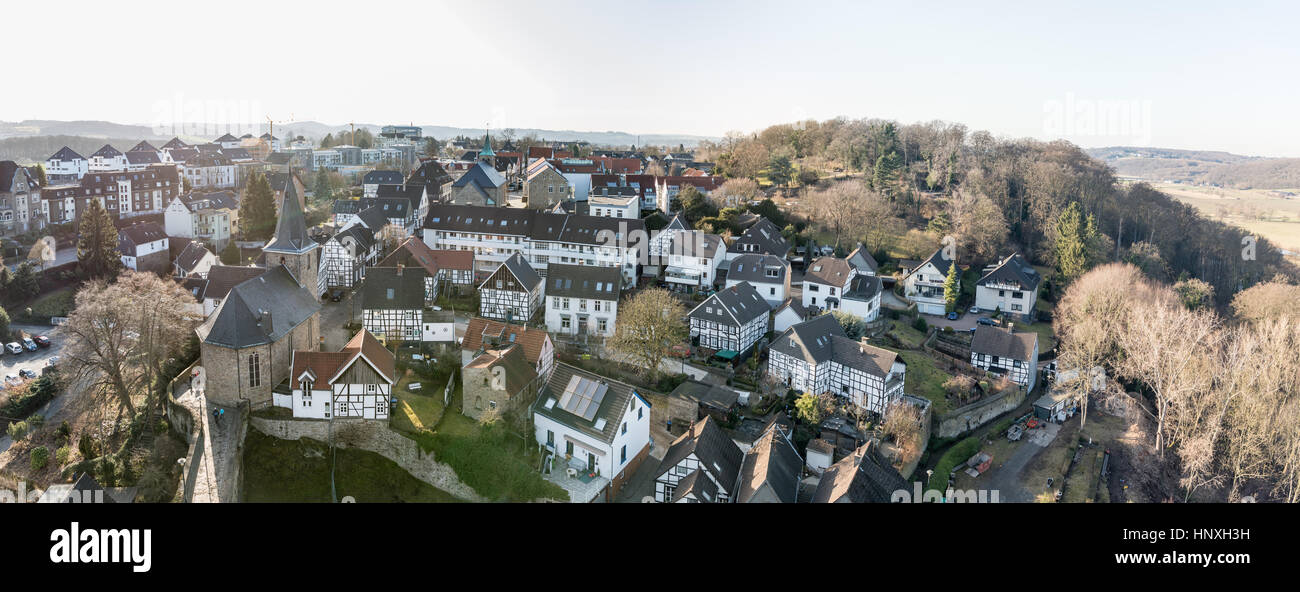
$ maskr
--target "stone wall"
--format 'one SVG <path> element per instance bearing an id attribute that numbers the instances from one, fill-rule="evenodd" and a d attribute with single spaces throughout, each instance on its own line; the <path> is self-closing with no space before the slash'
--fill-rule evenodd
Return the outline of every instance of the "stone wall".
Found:
<path id="1" fill-rule="evenodd" d="M 413 476 L 458 498 L 470 501 L 486 501 L 471 488 L 460 481 L 452 468 L 435 460 L 432 453 L 424 453 L 414 441 L 394 431 L 384 422 L 351 418 L 333 420 L 334 441 L 339 447 L 360 449 L 376 453 L 394 462 Z M 328 443 L 330 437 L 330 422 L 326 420 L 309 420 L 297 419 L 275 420 L 251 416 L 252 427 L 267 435 L 286 440 L 297 440 L 305 437 Z"/>
<path id="2" fill-rule="evenodd" d="M 934 434 L 941 438 L 952 438 L 972 430 L 1017 407 L 1024 402 L 1026 394 L 1023 388 L 1011 388 L 991 397 L 976 402 L 935 418 L 937 425 Z"/>

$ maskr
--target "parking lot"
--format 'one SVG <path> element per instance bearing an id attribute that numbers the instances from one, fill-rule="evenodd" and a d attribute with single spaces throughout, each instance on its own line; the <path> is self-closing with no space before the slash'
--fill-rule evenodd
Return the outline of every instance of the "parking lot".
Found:
<path id="1" fill-rule="evenodd" d="M 26 369 L 34 372 L 39 376 L 46 362 L 50 357 L 60 355 L 64 343 L 56 327 L 25 325 L 10 325 L 11 331 L 16 332 L 20 331 L 29 336 L 44 335 L 52 341 L 50 347 L 42 347 L 33 352 L 24 350 L 22 354 L 12 354 L 5 350 L 0 358 L 0 378 L 11 374 L 18 375 L 20 370 Z M 11 343 L 12 339 L 4 343 Z"/>

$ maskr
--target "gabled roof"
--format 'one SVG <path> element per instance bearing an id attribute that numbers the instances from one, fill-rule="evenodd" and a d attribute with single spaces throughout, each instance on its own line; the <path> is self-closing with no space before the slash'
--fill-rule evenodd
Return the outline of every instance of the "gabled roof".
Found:
<path id="1" fill-rule="evenodd" d="M 843 292 L 842 297 L 846 299 L 865 301 L 869 301 L 874 299 L 876 295 L 881 293 L 883 283 L 880 277 L 873 275 L 857 275 L 853 279 L 851 284 L 848 289 Z"/>
<path id="2" fill-rule="evenodd" d="M 67 146 L 63 146 L 60 150 L 47 159 L 51 161 L 58 161 L 85 160 L 82 156 Z"/>
<path id="3" fill-rule="evenodd" d="M 422 184 L 428 186 L 438 187 L 452 180 L 450 174 L 435 160 L 430 159 L 421 163 L 419 167 L 414 171 L 410 175 L 406 180 L 406 184 Z"/>
<path id="4" fill-rule="evenodd" d="M 343 198 L 334 199 L 332 206 L 332 214 L 357 214 L 360 210 L 360 200 Z"/>
<path id="5" fill-rule="evenodd" d="M 792 503 L 796 501 L 803 460 L 788 438 L 786 431 L 778 426 L 774 426 L 766 431 L 746 454 L 741 467 L 735 499 L 737 503 L 749 503 L 763 486 L 769 486 L 780 503 Z"/>
<path id="6" fill-rule="evenodd" d="M 355 334 L 339 352 L 325 352 L 294 350 L 290 379 L 290 388 L 299 388 L 299 379 L 306 375 L 316 384 L 331 384 L 339 375 L 358 362 L 366 363 L 372 368 L 390 385 L 395 383 L 397 378 L 394 355 L 381 344 L 368 330 L 362 329 Z"/>
<path id="7" fill-rule="evenodd" d="M 373 205 L 355 212 L 361 223 L 374 232 L 377 232 L 388 224 L 389 218 L 379 205 Z"/>
<path id="8" fill-rule="evenodd" d="M 381 199 L 386 198 L 407 200 L 410 204 L 412 212 L 418 209 L 426 193 L 426 186 L 419 184 L 412 184 L 408 185 L 402 184 L 381 184 L 377 186 L 376 197 Z"/>
<path id="9" fill-rule="evenodd" d="M 536 272 L 519 253 L 515 253 L 499 265 L 497 271 L 504 267 L 519 283 L 524 291 L 530 292 L 541 282 L 541 278 Z"/>
<path id="10" fill-rule="evenodd" d="M 162 240 L 168 238 L 165 233 L 157 224 L 150 222 L 139 222 L 118 230 L 120 241 L 127 242 L 136 246 L 156 241 Z"/>
<path id="11" fill-rule="evenodd" d="M 135 165 L 145 164 L 144 165 L 161 163 L 161 160 L 156 152 L 150 151 L 128 151 L 125 155 L 128 163 Z"/>
<path id="12" fill-rule="evenodd" d="M 706 415 L 674 440 L 654 473 L 656 477 L 664 474 L 693 454 L 699 461 L 699 465 L 723 485 L 724 490 L 735 497 L 736 491 L 736 480 L 740 474 L 740 465 L 745 462 L 745 455 L 731 438 L 718 425 L 718 421 Z"/>
<path id="13" fill-rule="evenodd" d="M 182 141 L 177 137 L 174 137 L 161 147 L 165 150 L 187 148 L 190 146 Z"/>
<path id="14" fill-rule="evenodd" d="M 770 304 L 760 296 L 755 288 L 747 282 L 742 282 L 712 294 L 690 312 L 689 317 L 697 319 L 706 320 L 729 326 L 743 326 L 761 316 L 766 316 L 771 310 Z"/>
<path id="15" fill-rule="evenodd" d="M 844 286 L 849 280 L 853 273 L 853 269 L 846 260 L 833 257 L 818 257 L 809 265 L 805 274 L 805 282 L 810 281 L 821 284 L 833 286 Z"/>
<path id="16" fill-rule="evenodd" d="M 863 246 L 860 244 L 852 251 L 847 258 L 849 265 L 858 270 L 859 274 L 875 274 L 879 267 L 877 262 L 871 254 L 867 252 Z"/>
<path id="17" fill-rule="evenodd" d="M 128 156 L 130 152 L 146 151 L 155 152 L 155 153 L 159 150 L 153 146 L 147 141 L 142 141 L 137 144 L 128 150 Z"/>
<path id="18" fill-rule="evenodd" d="M 784 257 L 789 250 L 789 244 L 774 223 L 762 216 L 758 221 L 748 228 L 740 238 L 736 239 L 735 245 L 756 244 L 758 249 L 757 253 L 773 255 Z M 733 250 L 740 251 L 744 250 L 738 247 Z"/>
<path id="19" fill-rule="evenodd" d="M 472 271 L 474 262 L 474 251 L 462 250 L 434 250 L 417 237 L 408 237 L 390 255 L 380 262 L 378 266 L 385 267 L 392 267 L 399 263 L 410 265 L 418 265 L 424 268 L 427 274 L 434 275 L 441 270 Z"/>
<path id="20" fill-rule="evenodd" d="M 534 413 L 546 417 L 605 443 L 612 443 L 620 428 L 624 416 L 627 412 L 633 397 L 641 398 L 642 402 L 649 408 L 649 403 L 639 396 L 631 385 L 611 379 L 562 363 L 557 363 L 544 390 L 533 406 Z M 602 398 L 594 411 L 588 410 L 591 419 L 564 409 L 560 402 L 565 392 L 576 376 L 579 382 L 595 383 L 605 387 Z"/>
<path id="21" fill-rule="evenodd" d="M 239 140 L 239 139 L 229 133 L 227 133 L 216 139 L 212 143 L 235 142 Z"/>
<path id="22" fill-rule="evenodd" d="M 495 376 L 495 369 L 500 368 L 504 380 L 501 384 L 509 396 L 517 394 L 527 385 L 537 378 L 538 374 L 535 369 L 528 361 L 520 344 L 511 344 L 503 349 L 497 350 L 488 350 L 468 363 L 465 368 L 493 369 Z"/>
<path id="23" fill-rule="evenodd" d="M 895 352 L 839 336 L 830 337 L 833 350 L 832 357 L 836 363 L 852 368 L 883 379 L 889 375 L 894 363 L 898 361 L 898 356 Z"/>
<path id="24" fill-rule="evenodd" d="M 200 241 L 191 241 L 183 249 L 176 259 L 175 264 L 187 273 L 193 270 L 204 257 L 212 254 Z"/>
<path id="25" fill-rule="evenodd" d="M 784 284 L 788 271 L 788 264 L 780 257 L 772 255 L 744 254 L 732 260 L 726 277 L 728 281 L 746 281 L 752 283 L 767 283 Z M 775 270 L 777 274 L 774 278 L 768 276 L 768 270 Z"/>
<path id="26" fill-rule="evenodd" d="M 1041 275 L 1037 272 L 1021 254 L 1017 252 L 999 262 L 996 266 L 989 270 L 977 281 L 977 285 L 1002 284 L 1018 285 L 1025 291 L 1036 290 L 1042 279 Z"/>
<path id="27" fill-rule="evenodd" d="M 93 158 L 97 156 L 105 158 L 111 158 L 121 156 L 121 152 L 109 144 L 106 144 L 90 156 Z"/>
<path id="28" fill-rule="evenodd" d="M 235 349 L 275 342 L 287 335 L 290 331 L 319 312 L 320 304 L 311 292 L 301 285 L 285 266 L 279 265 L 254 278 L 236 285 L 223 300 L 217 310 L 195 331 L 204 343 Z"/>
<path id="29" fill-rule="evenodd" d="M 361 211 L 369 209 L 373 209 L 380 213 L 384 219 L 385 225 L 388 219 L 400 219 L 404 221 L 408 219 L 408 213 L 415 210 L 411 208 L 411 204 L 406 198 L 395 198 L 388 197 L 384 198 L 363 198 L 359 200 Z"/>
<path id="30" fill-rule="evenodd" d="M 678 481 L 677 485 L 669 502 L 676 503 L 690 495 L 700 503 L 712 503 L 718 501 L 717 485 L 713 480 L 703 474 L 701 470 L 697 468 Z"/>
<path id="31" fill-rule="evenodd" d="M 548 297 L 553 296 L 618 301 L 623 277 L 618 267 L 563 264 L 549 264 L 547 270 L 545 293 Z"/>
<path id="32" fill-rule="evenodd" d="M 947 275 L 954 261 L 945 257 L 943 248 L 938 249 L 928 257 L 917 264 L 909 271 L 906 277 L 909 277 L 928 263 L 932 263 L 938 270 L 941 275 Z"/>
<path id="33" fill-rule="evenodd" d="M 493 168 L 484 162 L 480 161 L 470 168 L 459 178 L 453 183 L 453 187 L 464 187 L 472 183 L 480 188 L 495 188 L 503 186 L 506 182 L 506 178 Z"/>
<path id="34" fill-rule="evenodd" d="M 833 315 L 824 314 L 807 321 L 791 326 L 771 344 L 771 349 L 814 364 L 831 360 L 834 351 L 831 338 L 836 336 L 844 338 L 843 328 Z"/>
<path id="35" fill-rule="evenodd" d="M 309 236 L 305 221 L 305 216 L 294 183 L 287 183 L 281 201 L 275 234 L 271 241 L 263 248 L 263 252 L 292 253 L 302 253 L 318 247 L 317 243 Z"/>
<path id="36" fill-rule="evenodd" d="M 1012 327 L 999 327 L 988 325 L 978 325 L 971 342 L 971 353 L 984 354 L 1023 361 L 1029 361 L 1038 345 L 1038 334 L 1034 332 L 1017 331 Z"/>
<path id="37" fill-rule="evenodd" d="M 532 239 L 553 242 L 568 242 L 603 246 L 608 238 L 619 240 L 632 236 L 632 232 L 644 232 L 645 227 L 643 219 L 624 219 L 578 214 L 557 214 L 534 209 L 442 204 L 430 207 L 423 228 L 455 232 L 467 232 L 499 235 L 526 236 Z"/>
<path id="38" fill-rule="evenodd" d="M 531 364 L 538 365 L 545 344 L 549 339 L 549 334 L 543 329 L 525 327 L 520 325 L 508 324 L 480 317 L 472 317 L 468 322 L 465 335 L 461 344 L 462 350 L 477 351 L 481 348 L 503 347 L 512 343 L 518 343 L 523 346 L 525 356 Z"/>
<path id="39" fill-rule="evenodd" d="M 335 241 L 341 244 L 345 238 L 350 238 L 356 241 L 361 250 L 357 254 L 358 257 L 363 256 L 365 251 L 369 250 L 375 243 L 374 233 L 362 224 L 350 224 L 332 236 L 329 240 Z"/>
<path id="40" fill-rule="evenodd" d="M 367 269 L 361 292 L 361 301 L 363 309 L 378 310 L 401 310 L 422 309 L 425 301 L 425 279 L 427 275 L 421 267 L 372 267 Z"/>
<path id="41" fill-rule="evenodd" d="M 716 409 L 726 411 L 735 406 L 739 399 L 739 393 L 732 389 L 719 385 L 714 385 L 688 379 L 672 391 L 671 397 L 687 400 Z"/>
<path id="42" fill-rule="evenodd" d="M 908 489 L 908 484 L 886 459 L 881 457 L 878 443 L 868 441 L 850 455 L 835 463 L 824 472 L 811 501 L 817 503 L 849 502 L 854 503 L 887 503 L 891 501 L 893 492 Z"/>
<path id="43" fill-rule="evenodd" d="M 687 256 L 710 259 L 716 256 L 718 248 L 725 245 L 721 236 L 696 230 L 674 231 L 668 249 L 668 254 Z"/>
<path id="44" fill-rule="evenodd" d="M 787 299 L 774 309 L 772 313 L 774 317 L 783 311 L 789 309 L 798 315 L 801 319 L 807 317 L 807 311 L 802 306 L 800 302 L 791 297 Z"/>
<path id="45" fill-rule="evenodd" d="M 404 182 L 401 172 L 392 170 L 375 170 L 367 172 L 363 177 L 362 185 L 379 184 L 394 184 L 399 185 Z"/>

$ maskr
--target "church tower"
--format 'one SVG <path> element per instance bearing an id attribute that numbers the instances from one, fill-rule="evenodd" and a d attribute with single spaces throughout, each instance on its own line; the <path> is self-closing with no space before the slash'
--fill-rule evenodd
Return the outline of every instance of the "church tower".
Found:
<path id="1" fill-rule="evenodd" d="M 299 200 L 294 183 L 291 178 L 286 186 L 280 206 L 278 219 L 274 237 L 263 248 L 267 267 L 272 268 L 281 264 L 285 265 L 303 287 L 319 299 L 318 268 L 320 263 L 319 246 L 308 234 L 302 205 Z"/>
<path id="2" fill-rule="evenodd" d="M 486 163 L 495 169 L 495 154 L 491 146 L 490 137 L 489 132 L 485 131 L 484 145 L 479 154 L 479 160 Z"/>

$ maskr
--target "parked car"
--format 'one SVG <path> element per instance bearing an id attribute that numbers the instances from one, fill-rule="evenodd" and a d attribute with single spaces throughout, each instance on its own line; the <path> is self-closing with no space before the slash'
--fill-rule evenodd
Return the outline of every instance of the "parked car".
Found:
<path id="1" fill-rule="evenodd" d="M 47 360 L 46 365 L 48 367 L 52 367 L 56 365 L 61 358 L 58 356 L 52 356 Z"/>
<path id="2" fill-rule="evenodd" d="M 37 335 L 32 338 L 38 346 L 43 347 L 48 347 L 52 344 L 49 338 L 43 335 Z"/>
<path id="3" fill-rule="evenodd" d="M 20 377 L 28 379 L 34 379 L 38 376 L 35 372 L 29 369 L 21 369 L 19 372 Z"/>
<path id="4" fill-rule="evenodd" d="M 5 348 L 9 353 L 14 354 L 21 354 L 24 350 L 23 346 L 17 342 L 12 342 L 7 344 L 6 344 Z"/>
<path id="5" fill-rule="evenodd" d="M 978 314 L 980 311 L 979 307 L 973 306 L 969 308 L 968 312 L 971 314 Z"/>
<path id="6" fill-rule="evenodd" d="M 952 311 L 952 312 L 947 313 L 946 318 L 949 320 L 957 320 L 959 316 L 957 312 L 956 311 Z"/>
<path id="7" fill-rule="evenodd" d="M 977 322 L 983 325 L 995 326 L 997 323 L 992 318 L 988 317 L 980 317 Z"/>
<path id="8" fill-rule="evenodd" d="M 9 385 L 13 385 L 20 384 L 24 381 L 15 374 L 7 374 L 5 377 L 5 384 Z"/>
<path id="9" fill-rule="evenodd" d="M 24 337 L 22 341 L 24 348 L 28 351 L 37 351 L 38 347 L 35 341 L 28 337 Z"/>

